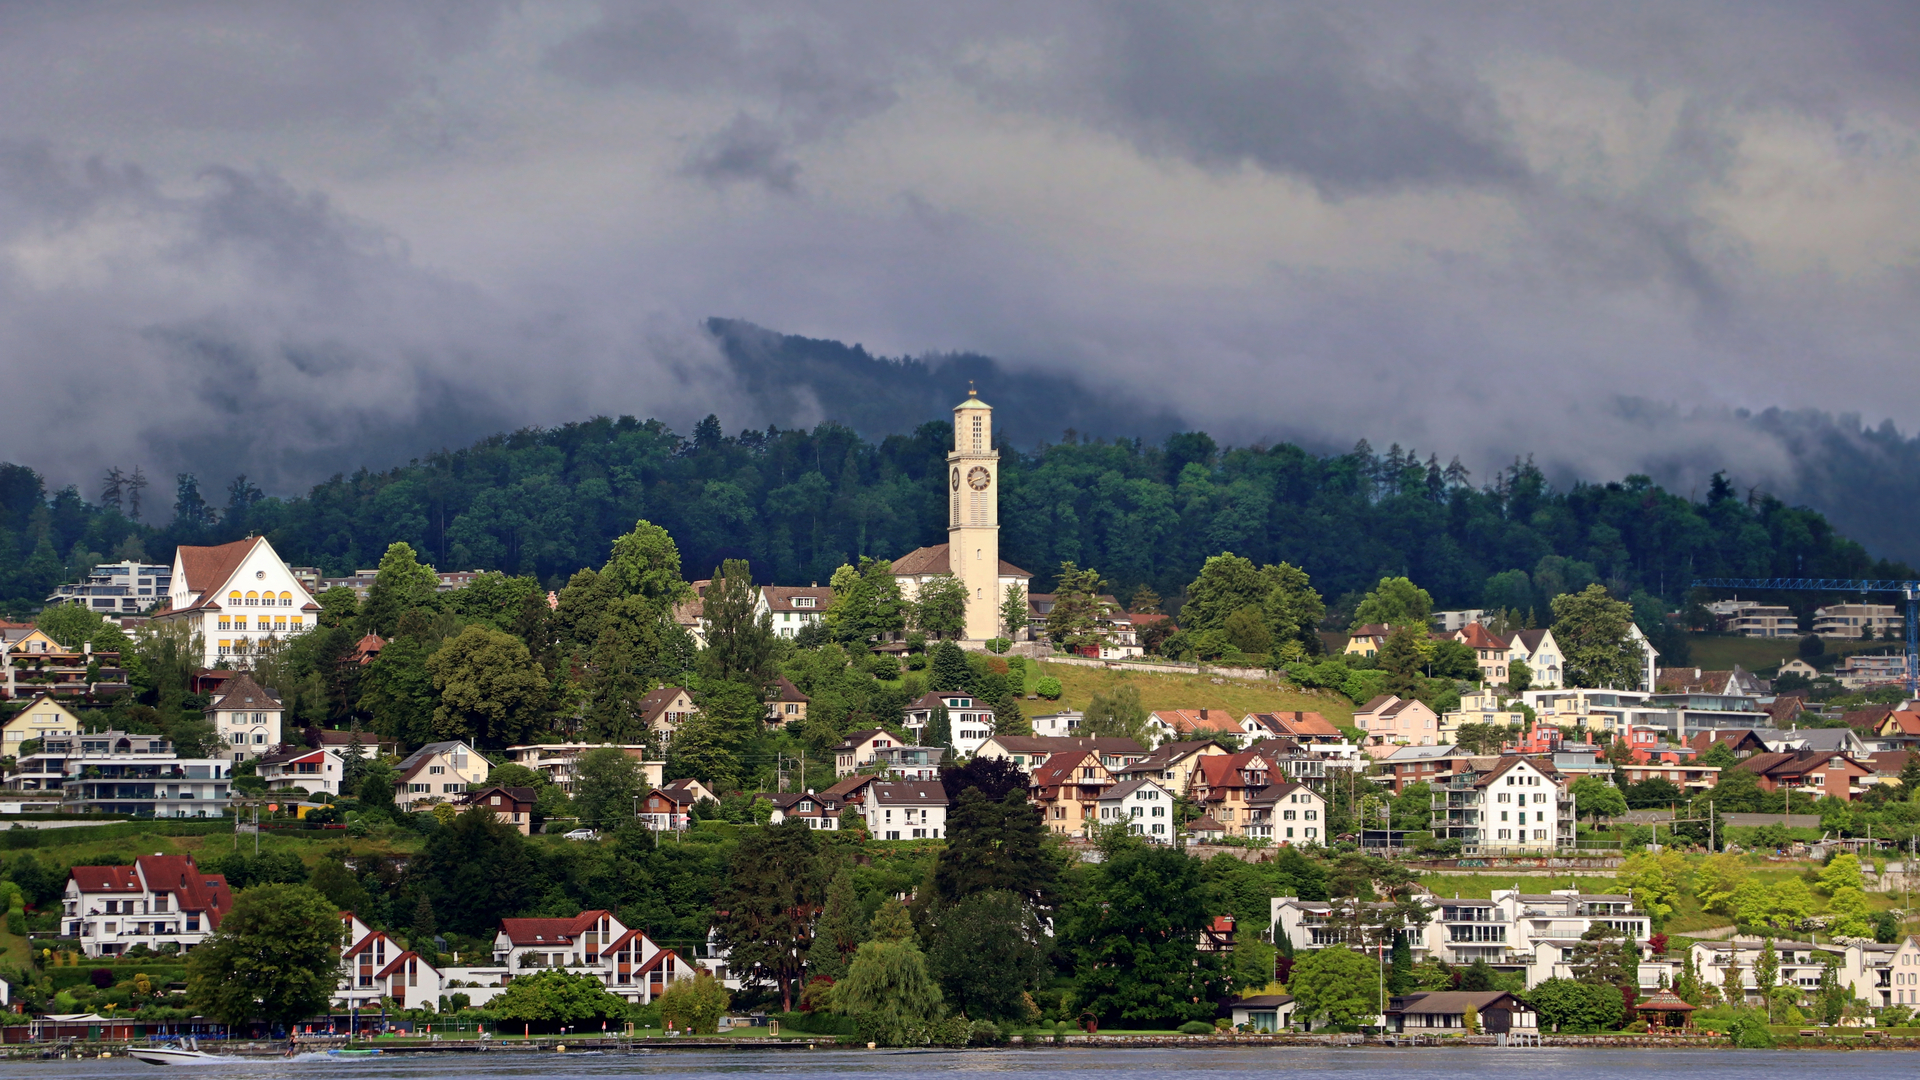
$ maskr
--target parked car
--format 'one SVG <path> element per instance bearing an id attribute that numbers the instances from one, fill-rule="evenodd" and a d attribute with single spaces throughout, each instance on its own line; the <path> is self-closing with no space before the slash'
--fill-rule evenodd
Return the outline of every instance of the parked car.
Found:
<path id="1" fill-rule="evenodd" d="M 566 840 L 583 841 L 595 840 L 599 837 L 595 830 L 586 828 L 571 830 L 563 835 Z"/>

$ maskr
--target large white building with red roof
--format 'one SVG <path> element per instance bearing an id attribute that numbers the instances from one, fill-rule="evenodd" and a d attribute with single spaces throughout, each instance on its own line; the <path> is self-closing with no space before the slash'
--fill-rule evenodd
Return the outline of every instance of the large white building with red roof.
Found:
<path id="1" fill-rule="evenodd" d="M 216 929 L 231 905 L 232 894 L 223 875 L 201 873 L 191 856 L 140 856 L 132 866 L 72 866 L 62 901 L 62 934 L 79 941 L 82 953 L 90 957 L 117 956 L 140 944 L 159 951 L 170 943 L 184 951 L 201 942 Z"/>
<path id="2" fill-rule="evenodd" d="M 264 538 L 258 536 L 217 546 L 182 546 L 177 549 L 166 607 L 152 617 L 157 622 L 185 624 L 203 639 L 204 661 L 209 667 L 224 658 L 232 662 L 257 653 L 268 641 L 281 640 L 313 628 L 319 608 L 310 593 Z"/>

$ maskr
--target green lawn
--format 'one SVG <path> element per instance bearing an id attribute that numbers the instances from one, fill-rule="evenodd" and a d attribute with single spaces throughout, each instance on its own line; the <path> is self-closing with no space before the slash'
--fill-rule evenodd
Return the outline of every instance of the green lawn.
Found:
<path id="1" fill-rule="evenodd" d="M 1143 705 L 1150 711 L 1166 709 L 1218 709 L 1237 719 L 1249 713 L 1298 710 L 1318 712 L 1334 726 L 1351 725 L 1354 705 L 1345 697 L 1331 692 L 1307 692 L 1270 682 L 1262 683 L 1212 676 L 1120 670 L 1041 662 L 1038 674 L 1059 679 L 1064 692 L 1058 702 L 1026 701 L 1023 708 L 1035 714 L 1055 710 L 1084 710 L 1095 693 L 1127 683 L 1138 688 Z"/>
<path id="2" fill-rule="evenodd" d="M 1709 670 L 1730 670 L 1736 663 L 1755 674 L 1771 674 L 1782 664 L 1798 655 L 1798 639 L 1761 639 L 1727 635 L 1691 635 L 1689 639 L 1691 657 L 1688 666 Z M 1829 669 L 1846 653 L 1884 649 L 1896 643 L 1825 640 L 1825 655 L 1811 660 L 1817 668 Z"/>

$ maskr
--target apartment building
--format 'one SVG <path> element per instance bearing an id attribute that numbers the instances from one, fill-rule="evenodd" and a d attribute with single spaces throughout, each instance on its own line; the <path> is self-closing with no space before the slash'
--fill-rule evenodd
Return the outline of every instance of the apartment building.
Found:
<path id="1" fill-rule="evenodd" d="M 1559 776 L 1550 767 L 1519 756 L 1502 756 L 1485 769 L 1475 766 L 1432 783 L 1432 830 L 1436 838 L 1460 840 L 1464 854 L 1544 852 L 1573 846 L 1575 818 L 1575 797 L 1561 785 Z"/>

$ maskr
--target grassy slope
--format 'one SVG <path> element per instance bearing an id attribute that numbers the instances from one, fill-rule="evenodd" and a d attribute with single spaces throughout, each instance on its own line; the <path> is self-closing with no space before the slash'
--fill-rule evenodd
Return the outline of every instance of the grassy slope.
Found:
<path id="1" fill-rule="evenodd" d="M 1753 673 L 1773 673 L 1782 663 L 1798 656 L 1796 639 L 1761 639 L 1715 635 L 1696 635 L 1690 638 L 1691 658 L 1688 666 L 1711 670 L 1729 670 L 1737 663 Z M 1850 652 L 1880 650 L 1896 643 L 1828 640 L 1826 644 L 1826 655 L 1813 661 L 1818 668 L 1830 669 L 1840 656 Z"/>
<path id="2" fill-rule="evenodd" d="M 1057 704 L 1042 700 L 1025 702 L 1028 713 L 1039 714 L 1058 709 L 1084 710 L 1095 693 L 1126 682 L 1136 687 L 1147 710 L 1208 708 L 1224 710 L 1236 718 L 1252 712 L 1304 710 L 1319 712 L 1331 723 L 1341 727 L 1352 723 L 1353 706 L 1343 695 L 1309 693 L 1271 683 L 1253 683 L 1235 679 L 1222 679 L 1217 683 L 1209 676 L 1114 670 L 1045 662 L 1040 665 L 1043 674 L 1060 680 L 1064 692 Z"/>

